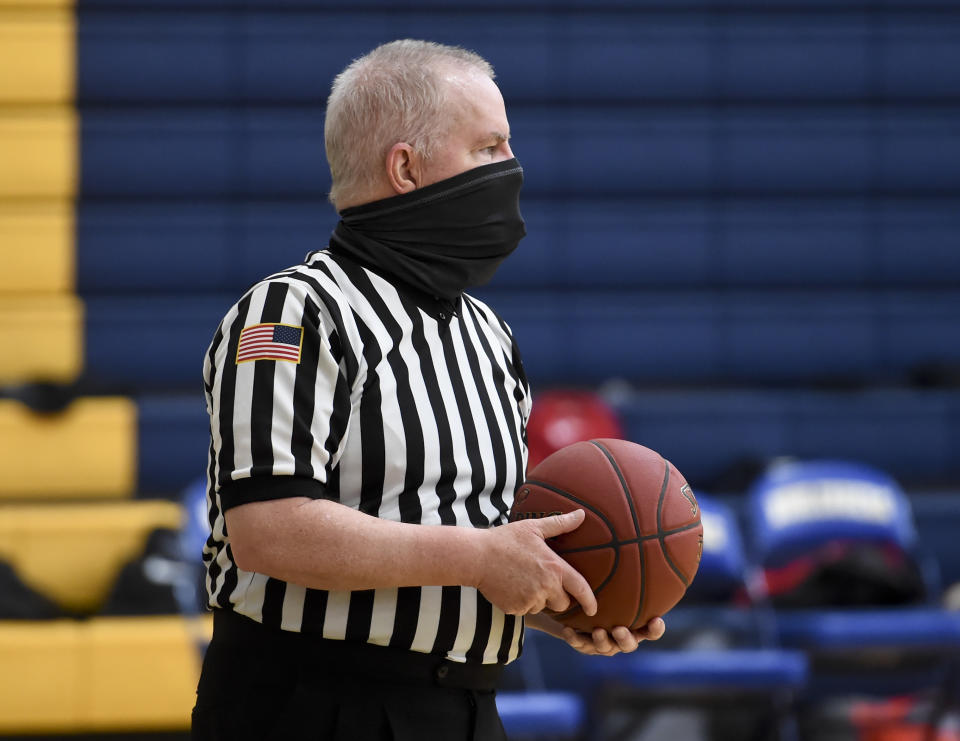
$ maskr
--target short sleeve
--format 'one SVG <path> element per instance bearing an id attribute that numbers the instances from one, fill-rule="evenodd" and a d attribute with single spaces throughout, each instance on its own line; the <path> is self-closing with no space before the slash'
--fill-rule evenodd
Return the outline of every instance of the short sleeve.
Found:
<path id="1" fill-rule="evenodd" d="M 211 434 L 211 463 L 223 510 L 249 502 L 303 496 L 311 498 L 336 497 L 334 469 L 341 453 L 350 417 L 350 392 L 345 372 L 337 327 L 318 298 L 296 280 L 285 281 L 273 279 L 255 286 L 225 317 L 204 366 Z"/>

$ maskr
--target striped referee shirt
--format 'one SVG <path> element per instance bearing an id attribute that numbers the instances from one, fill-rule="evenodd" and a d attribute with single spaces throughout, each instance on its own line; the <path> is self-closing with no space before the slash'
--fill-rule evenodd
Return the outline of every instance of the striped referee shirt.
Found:
<path id="1" fill-rule="evenodd" d="M 525 426 L 530 410 L 529 389 L 509 327 L 485 304 L 465 294 L 448 306 L 327 250 L 309 254 L 304 263 L 255 284 L 225 315 L 205 356 L 204 379 L 211 434 L 208 499 L 211 534 L 204 551 L 210 607 L 233 610 L 265 624 L 289 630 L 321 634 L 326 638 L 386 645 L 472 662 L 507 663 L 520 653 L 523 619 L 503 614 L 472 587 L 429 586 L 357 591 L 314 590 L 236 567 L 223 512 L 242 503 L 294 496 L 332 499 L 369 515 L 409 523 L 480 528 L 503 525 L 526 466 Z"/>

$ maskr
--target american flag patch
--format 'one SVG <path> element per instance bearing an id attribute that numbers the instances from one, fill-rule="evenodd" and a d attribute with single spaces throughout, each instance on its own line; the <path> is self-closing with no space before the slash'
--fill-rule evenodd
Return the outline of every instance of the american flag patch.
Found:
<path id="1" fill-rule="evenodd" d="M 245 327 L 241 333 L 237 351 L 236 364 L 259 360 L 283 360 L 295 363 L 300 363 L 303 332 L 302 326 L 268 323 Z"/>

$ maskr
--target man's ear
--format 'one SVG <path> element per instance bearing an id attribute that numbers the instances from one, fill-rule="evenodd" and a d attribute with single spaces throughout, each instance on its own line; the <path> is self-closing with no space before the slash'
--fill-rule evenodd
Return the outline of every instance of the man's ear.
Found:
<path id="1" fill-rule="evenodd" d="M 418 188 L 423 180 L 422 169 L 422 159 L 408 143 L 401 142 L 393 145 L 386 155 L 386 173 L 389 182 L 396 194 L 408 193 Z"/>

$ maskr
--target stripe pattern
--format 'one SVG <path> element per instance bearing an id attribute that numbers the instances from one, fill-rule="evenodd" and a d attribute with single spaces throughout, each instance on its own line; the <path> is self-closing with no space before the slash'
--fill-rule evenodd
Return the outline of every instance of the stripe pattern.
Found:
<path id="1" fill-rule="evenodd" d="M 233 609 L 260 622 L 289 630 L 319 633 L 328 638 L 388 645 L 465 661 L 506 664 L 520 653 L 523 620 L 503 614 L 472 587 L 423 586 L 348 592 L 313 590 L 237 568 L 224 527 L 224 509 L 245 501 L 280 496 L 325 496 L 370 515 L 402 522 L 480 528 L 503 525 L 526 466 L 525 426 L 530 412 L 530 392 L 511 330 L 486 304 L 464 294 L 451 316 L 343 257 L 323 251 L 309 254 L 306 262 L 254 285 L 226 314 L 211 343 L 204 362 L 204 380 L 211 426 L 208 473 L 209 537 L 204 554 L 210 607 Z M 262 358 L 254 362 L 234 362 L 249 328 L 265 325 L 303 327 L 299 364 Z M 251 479 L 271 477 L 262 487 Z"/>

